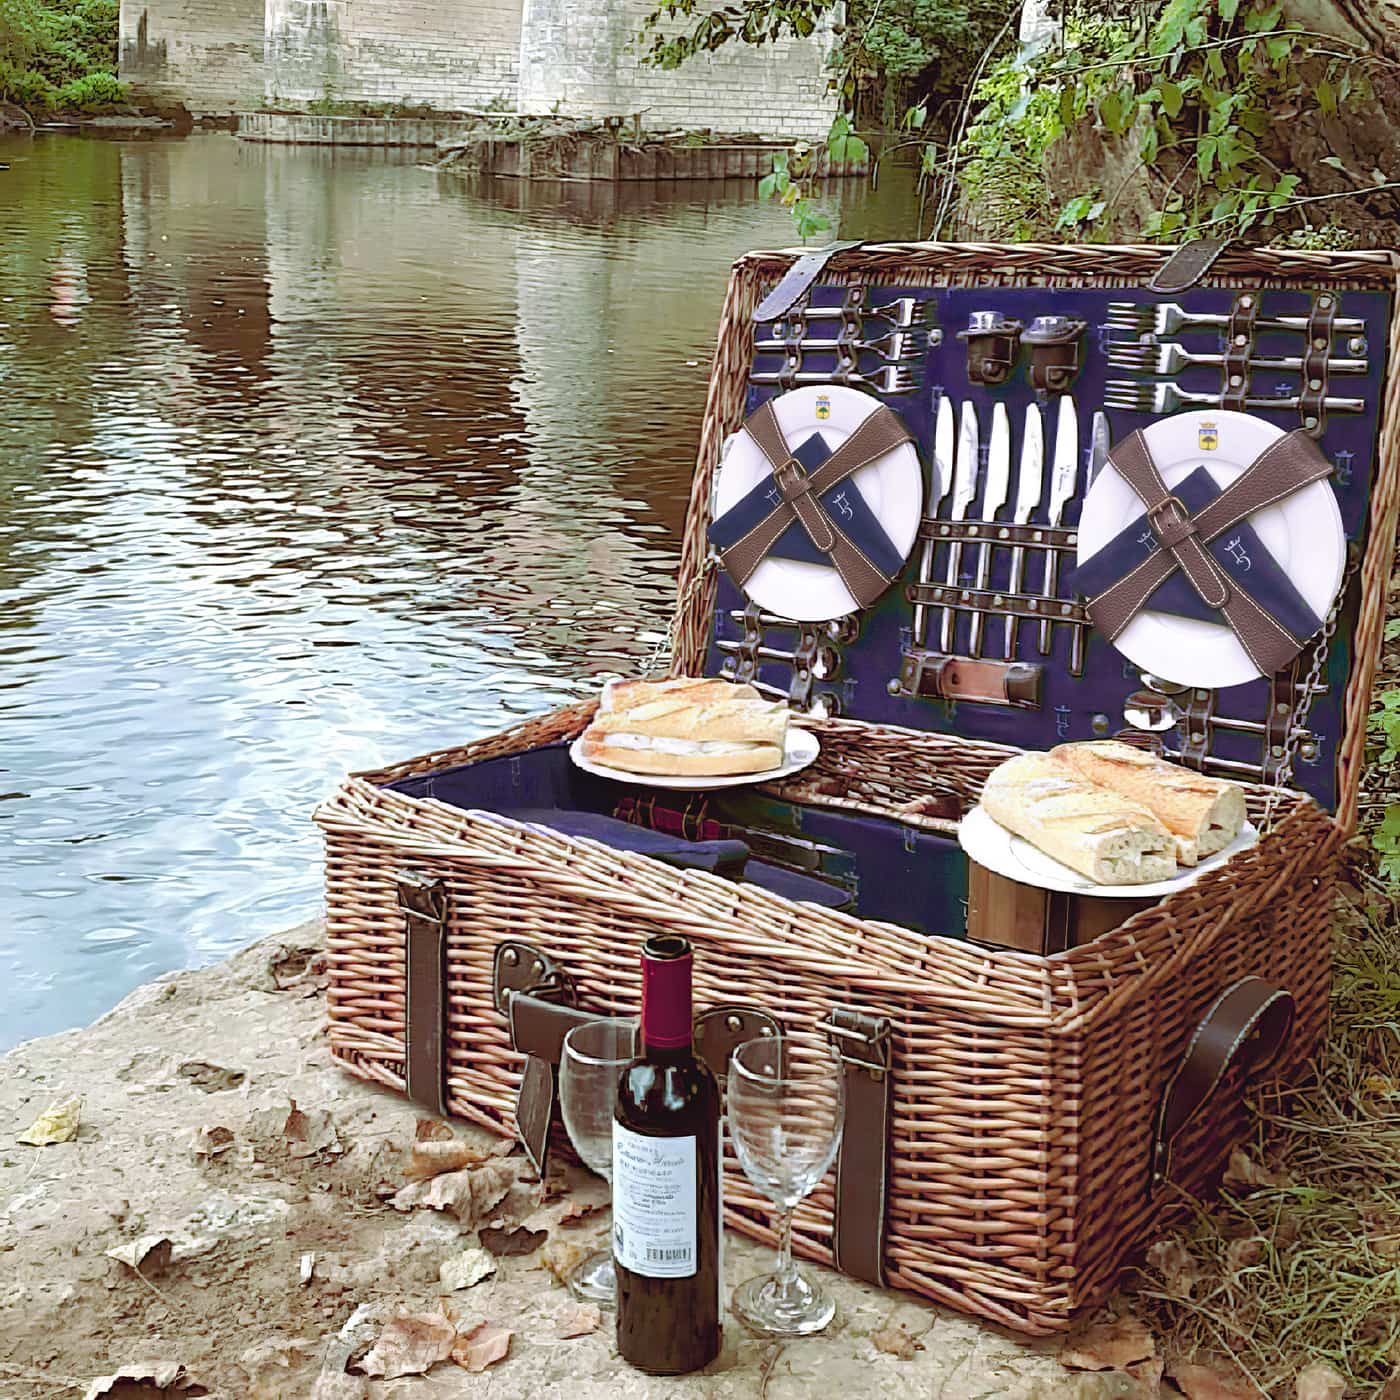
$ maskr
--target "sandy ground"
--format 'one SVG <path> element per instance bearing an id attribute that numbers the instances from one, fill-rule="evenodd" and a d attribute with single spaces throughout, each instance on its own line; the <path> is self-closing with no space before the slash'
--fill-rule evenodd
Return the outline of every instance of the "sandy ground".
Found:
<path id="1" fill-rule="evenodd" d="M 915 1397 L 947 1400 L 1143 1396 L 1156 1390 L 1122 1372 L 1074 1374 L 1057 1364 L 1055 1344 L 1028 1346 L 960 1317 L 823 1272 L 840 1310 L 825 1336 L 777 1345 L 748 1335 L 731 1319 L 722 1355 L 704 1375 L 662 1381 L 633 1371 L 617 1356 L 609 1317 L 579 1337 L 559 1335 L 588 1325 L 549 1269 L 604 1236 L 606 1214 L 560 1223 L 602 1197 L 602 1184 L 575 1167 L 547 1187 L 529 1179 L 519 1152 L 434 1182 L 466 1183 L 476 1194 L 455 1209 L 396 1208 L 393 1198 L 431 1153 L 509 1148 L 476 1131 L 419 1124 L 417 1109 L 338 1070 L 324 1045 L 318 926 L 308 925 L 253 946 L 220 967 L 171 975 L 140 989 L 92 1027 L 24 1044 L 0 1061 L 0 1397 L 216 1395 L 241 1400 L 412 1400 L 463 1395 L 579 1400 L 606 1397 Z M 491 1259 L 495 1273 L 455 1292 L 439 1281 L 442 1263 L 480 1245 L 479 1227 L 496 1223 L 547 1231 L 528 1253 Z M 37 1148 L 17 1142 L 40 1113 L 72 1095 L 83 1099 L 76 1139 Z M 455 1331 L 457 1351 L 480 1372 L 443 1358 L 425 1374 L 372 1380 L 359 1372 L 395 1369 L 395 1337 L 413 1336 L 429 1356 L 449 1349 Z M 765 1268 L 767 1252 L 730 1233 L 725 1256 L 728 1287 Z M 128 1384 L 99 1379 L 128 1369 L 157 1378 Z"/>

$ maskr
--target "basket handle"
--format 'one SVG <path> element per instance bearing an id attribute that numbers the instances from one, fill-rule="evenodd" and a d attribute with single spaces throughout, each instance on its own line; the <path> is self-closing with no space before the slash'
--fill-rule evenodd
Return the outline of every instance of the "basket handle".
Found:
<path id="1" fill-rule="evenodd" d="M 1157 293 L 1178 294 L 1197 285 L 1227 248 L 1236 240 L 1228 238 L 1198 238 L 1177 246 L 1149 282 L 1148 289 Z"/>
<path id="2" fill-rule="evenodd" d="M 1152 1167 L 1152 1185 L 1156 1189 L 1170 1180 L 1173 1151 L 1180 1136 L 1214 1098 L 1217 1089 L 1231 1067 L 1240 1066 L 1243 1080 L 1261 1072 L 1275 1061 L 1288 1038 L 1294 1020 L 1295 1002 L 1292 994 L 1257 977 L 1245 977 L 1222 992 L 1196 1030 L 1178 1066 L 1165 1087 L 1157 1120 Z"/>

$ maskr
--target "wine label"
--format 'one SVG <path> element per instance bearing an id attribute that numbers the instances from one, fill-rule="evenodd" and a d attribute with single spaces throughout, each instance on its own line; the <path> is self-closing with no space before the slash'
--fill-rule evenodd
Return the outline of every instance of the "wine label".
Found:
<path id="1" fill-rule="evenodd" d="M 632 1272 L 652 1278 L 685 1278 L 697 1273 L 697 1145 L 695 1137 L 655 1137 L 638 1134 L 615 1122 L 613 1126 L 613 1246 L 616 1263 Z"/>

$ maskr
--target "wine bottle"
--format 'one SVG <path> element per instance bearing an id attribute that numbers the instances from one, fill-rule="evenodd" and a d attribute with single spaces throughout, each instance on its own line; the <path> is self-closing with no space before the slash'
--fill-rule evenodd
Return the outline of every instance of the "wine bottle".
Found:
<path id="1" fill-rule="evenodd" d="M 659 934 L 647 940 L 642 949 L 641 1053 L 622 1072 L 613 1130 L 613 1241 L 617 1286 L 617 1336 L 620 1355 L 637 1368 L 655 1374 L 678 1374 L 701 1369 L 717 1355 L 720 1345 L 721 1230 L 719 1152 L 719 1092 L 710 1068 L 693 1054 L 691 996 L 692 951 L 685 937 Z"/>

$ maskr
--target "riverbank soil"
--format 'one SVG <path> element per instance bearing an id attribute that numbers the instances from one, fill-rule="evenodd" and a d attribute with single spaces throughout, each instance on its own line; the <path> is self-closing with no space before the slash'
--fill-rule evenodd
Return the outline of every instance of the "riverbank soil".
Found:
<path id="1" fill-rule="evenodd" d="M 207 1395 L 247 1400 L 404 1400 L 483 1393 L 534 1400 L 691 1396 L 725 1400 L 943 1396 L 943 1400 L 1150 1396 L 1157 1390 L 1129 1372 L 1075 1373 L 1060 1367 L 1057 1342 L 1028 1345 L 954 1315 L 820 1271 L 838 1301 L 837 1320 L 824 1336 L 780 1345 L 749 1336 L 731 1319 L 721 1357 L 704 1376 L 650 1379 L 617 1358 L 610 1319 L 577 1307 L 554 1275 L 607 1237 L 604 1184 L 573 1166 L 541 1185 L 519 1153 L 486 1133 L 428 1120 L 402 1099 L 350 1078 L 333 1063 L 326 1046 L 320 927 L 307 924 L 208 970 L 176 973 L 140 989 L 92 1027 L 26 1043 L 0 1060 L 0 1395 L 6 1400 Z M 726 1289 L 769 1266 L 770 1251 L 730 1232 L 726 1237 Z M 18 1140 L 72 1132 L 62 1111 L 46 1132 L 29 1131 L 46 1109 L 82 1098 L 75 1138 L 39 1147 Z"/>

